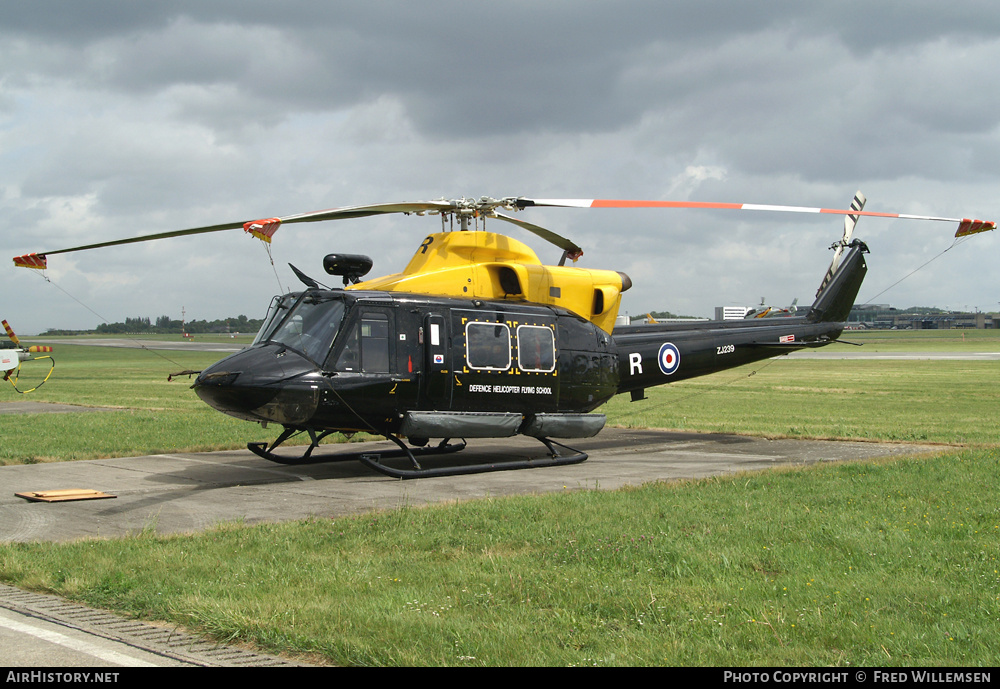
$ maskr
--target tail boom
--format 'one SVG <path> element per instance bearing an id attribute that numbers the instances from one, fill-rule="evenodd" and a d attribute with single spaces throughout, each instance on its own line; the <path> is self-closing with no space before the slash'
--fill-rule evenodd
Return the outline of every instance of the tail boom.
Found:
<path id="1" fill-rule="evenodd" d="M 701 322 L 694 324 L 667 324 L 627 326 L 614 329 L 613 336 L 618 355 L 620 375 L 618 393 L 631 392 L 634 399 L 641 399 L 644 388 L 675 382 L 728 369 L 806 348 L 820 347 L 835 341 L 842 332 L 867 270 L 863 255 L 868 249 L 862 242 L 855 240 L 834 274 L 826 283 L 806 315 L 783 318 Z"/>

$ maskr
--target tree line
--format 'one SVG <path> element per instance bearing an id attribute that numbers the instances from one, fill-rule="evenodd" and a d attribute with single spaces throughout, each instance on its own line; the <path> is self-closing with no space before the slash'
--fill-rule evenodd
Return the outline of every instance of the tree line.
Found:
<path id="1" fill-rule="evenodd" d="M 185 322 L 173 319 L 165 315 L 159 317 L 154 321 L 147 317 L 127 317 L 124 322 L 102 323 L 93 331 L 74 331 L 73 334 L 91 333 L 104 334 L 145 333 L 153 334 L 245 333 L 256 333 L 262 325 L 262 319 L 251 319 L 242 314 L 238 316 L 210 321 L 204 320 L 193 320 Z M 70 334 L 66 331 L 50 330 L 42 335 Z"/>

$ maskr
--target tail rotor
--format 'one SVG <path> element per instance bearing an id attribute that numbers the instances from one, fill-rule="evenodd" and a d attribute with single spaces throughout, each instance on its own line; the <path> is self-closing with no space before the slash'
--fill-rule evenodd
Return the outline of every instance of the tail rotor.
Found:
<path id="1" fill-rule="evenodd" d="M 839 266 L 844 249 L 850 244 L 852 235 L 855 228 L 860 217 L 860 213 L 863 209 L 866 202 L 866 198 L 862 192 L 858 191 L 855 195 L 850 207 L 850 210 L 855 212 L 845 216 L 845 225 L 844 234 L 841 240 L 830 247 L 834 249 L 834 256 L 830 266 L 817 292 L 817 297 L 827 287 L 836 271 Z"/>

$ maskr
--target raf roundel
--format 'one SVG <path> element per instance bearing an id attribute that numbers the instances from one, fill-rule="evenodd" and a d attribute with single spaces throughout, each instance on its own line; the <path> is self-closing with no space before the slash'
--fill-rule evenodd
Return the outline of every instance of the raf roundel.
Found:
<path id="1" fill-rule="evenodd" d="M 658 362 L 661 372 L 666 375 L 671 375 L 677 371 L 680 361 L 680 354 L 676 346 L 671 343 L 664 343 L 660 348 L 658 356 Z"/>

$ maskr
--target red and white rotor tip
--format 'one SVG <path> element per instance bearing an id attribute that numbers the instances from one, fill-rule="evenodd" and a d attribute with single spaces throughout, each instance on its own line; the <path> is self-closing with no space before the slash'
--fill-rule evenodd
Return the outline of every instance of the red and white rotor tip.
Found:
<path id="1" fill-rule="evenodd" d="M 15 266 L 43 270 L 47 268 L 47 260 L 44 254 L 40 255 L 36 253 L 31 253 L 16 257 L 13 258 Z"/>
<path id="2" fill-rule="evenodd" d="M 865 211 L 854 209 L 840 209 L 782 205 L 685 201 L 642 200 L 590 199 L 525 199 L 525 206 L 587 208 L 657 208 L 702 209 L 758 211 L 845 215 L 952 222 L 960 223 L 955 237 L 962 237 L 977 233 L 996 229 L 996 222 L 973 219 L 952 218 L 922 215 Z"/>
<path id="3" fill-rule="evenodd" d="M 966 236 L 982 232 L 996 229 L 996 222 L 990 221 L 984 221 L 976 219 L 964 219 L 960 221 L 958 229 L 955 236 L 957 238 Z"/>
<path id="4" fill-rule="evenodd" d="M 244 231 L 265 242 L 270 243 L 273 236 L 282 222 L 281 218 L 271 218 L 267 219 L 246 222 L 243 226 Z"/>

